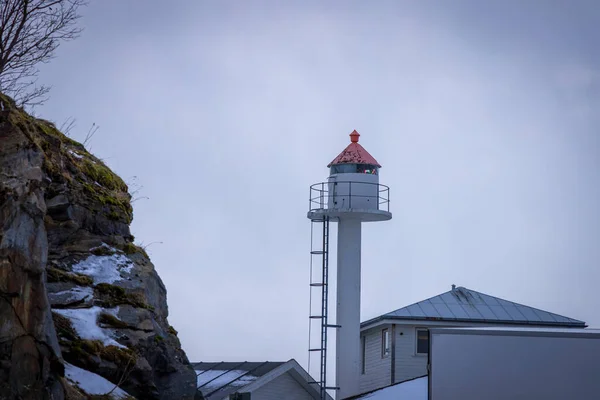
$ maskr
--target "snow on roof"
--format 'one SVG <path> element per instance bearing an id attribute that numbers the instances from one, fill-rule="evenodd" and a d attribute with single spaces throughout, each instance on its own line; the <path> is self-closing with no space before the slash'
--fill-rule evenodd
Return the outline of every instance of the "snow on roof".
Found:
<path id="1" fill-rule="evenodd" d="M 197 375 L 197 388 L 207 400 L 220 400 L 227 397 L 228 395 L 253 382 L 278 367 L 284 364 L 284 362 L 199 362 L 197 363 L 191 363 Z"/>
<path id="2" fill-rule="evenodd" d="M 68 318 L 71 322 L 78 335 L 83 339 L 88 340 L 101 340 L 105 347 L 111 345 L 123 348 L 125 347 L 113 339 L 110 335 L 112 330 L 99 327 L 97 324 L 98 315 L 102 312 L 106 312 L 116 317 L 119 309 L 118 307 L 111 309 L 105 309 L 95 306 L 90 308 L 68 309 L 57 309 L 52 311 L 58 313 Z"/>
<path id="3" fill-rule="evenodd" d="M 258 377 L 250 374 L 246 371 L 242 370 L 209 370 L 197 376 L 197 383 L 198 387 L 202 387 L 205 391 L 210 391 L 227 385 L 239 387 L 242 387 L 256 380 Z"/>
<path id="4" fill-rule="evenodd" d="M 422 377 L 400 383 L 358 396 L 352 397 L 351 399 L 390 400 L 428 400 L 428 376 Z"/>
<path id="5" fill-rule="evenodd" d="M 365 164 L 374 165 L 380 168 L 381 166 L 358 142 L 358 138 L 360 135 L 354 130 L 350 135 L 351 139 L 351 143 L 330 163 L 326 166 L 328 167 L 339 164 Z"/>
<path id="6" fill-rule="evenodd" d="M 130 273 L 134 263 L 124 255 L 115 253 L 111 255 L 92 255 L 72 267 L 73 272 L 79 273 L 89 276 L 93 279 L 94 284 L 105 283 L 111 284 L 117 281 L 124 279 L 121 273 Z"/>
<path id="7" fill-rule="evenodd" d="M 477 322 L 526 325 L 565 326 L 585 328 L 585 322 L 552 313 L 495 297 L 462 287 L 453 287 L 453 289 L 447 292 L 396 310 L 360 324 L 364 327 L 383 319 L 429 320 Z"/>
<path id="8" fill-rule="evenodd" d="M 130 396 L 126 392 L 109 381 L 102 377 L 94 373 L 77 367 L 69 363 L 65 363 L 65 374 L 66 378 L 90 395 L 103 395 L 110 392 L 113 399 L 124 399 Z"/>

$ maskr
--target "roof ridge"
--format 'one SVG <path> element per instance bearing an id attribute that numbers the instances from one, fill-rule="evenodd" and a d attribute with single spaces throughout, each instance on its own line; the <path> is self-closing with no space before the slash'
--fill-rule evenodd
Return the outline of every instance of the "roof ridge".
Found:
<path id="1" fill-rule="evenodd" d="M 366 327 L 378 321 L 386 319 L 420 320 L 427 319 L 482 322 L 515 324 L 519 325 L 526 324 L 554 325 L 563 326 L 587 326 L 584 321 L 542 309 L 484 293 L 462 286 L 453 285 L 452 289 L 380 315 L 365 321 L 361 321 L 361 327 Z"/>

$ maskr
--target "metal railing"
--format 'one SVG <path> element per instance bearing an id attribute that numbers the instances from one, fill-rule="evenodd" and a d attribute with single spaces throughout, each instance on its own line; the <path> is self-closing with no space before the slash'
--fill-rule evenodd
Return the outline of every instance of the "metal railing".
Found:
<path id="1" fill-rule="evenodd" d="M 376 183 L 366 182 L 333 181 L 331 182 L 322 182 L 314 184 L 310 186 L 309 206 L 309 212 L 331 209 L 347 210 L 353 208 L 353 199 L 355 204 L 356 208 L 365 208 L 360 206 L 365 204 L 365 200 L 374 199 L 377 205 L 377 210 L 389 212 L 389 207 L 390 199 L 388 186 Z M 335 204 L 341 201 L 342 205 L 335 205 L 330 207 L 330 204 Z M 333 192 L 329 190 L 331 185 Z M 373 208 L 369 205 L 368 210 Z"/>

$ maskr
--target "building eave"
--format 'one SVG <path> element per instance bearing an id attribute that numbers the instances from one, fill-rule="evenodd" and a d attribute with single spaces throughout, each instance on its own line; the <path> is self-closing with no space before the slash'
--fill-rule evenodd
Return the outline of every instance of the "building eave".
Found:
<path id="1" fill-rule="evenodd" d="M 547 322 L 525 321 L 503 320 L 470 319 L 460 318 L 417 317 L 384 316 L 380 316 L 361 323 L 361 331 L 366 330 L 374 326 L 388 323 L 392 324 L 401 321 L 407 325 L 414 321 L 414 325 L 424 324 L 424 322 L 461 323 L 472 323 L 479 324 L 500 325 L 527 326 L 537 326 L 577 328 L 587 328 L 588 326 L 585 322 L 581 321 L 575 322 Z"/>

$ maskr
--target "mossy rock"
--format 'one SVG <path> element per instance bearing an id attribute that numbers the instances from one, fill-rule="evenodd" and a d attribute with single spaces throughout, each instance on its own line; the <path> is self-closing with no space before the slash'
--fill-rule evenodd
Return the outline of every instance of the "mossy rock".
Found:
<path id="1" fill-rule="evenodd" d="M 101 358 L 115 363 L 116 364 L 122 366 L 131 365 L 135 365 L 137 358 L 137 354 L 133 350 L 126 348 L 121 348 L 116 346 L 110 345 L 111 346 L 104 347 L 99 354 Z"/>
<path id="2" fill-rule="evenodd" d="M 114 250 L 104 245 L 102 245 L 91 250 L 91 254 L 98 256 L 110 256 L 116 253 L 115 252 Z"/>
<path id="3" fill-rule="evenodd" d="M 80 151 L 87 153 L 83 145 L 59 131 L 54 124 L 48 121 L 41 119 L 35 119 L 35 123 L 36 127 L 40 130 L 46 135 L 50 136 L 57 139 L 62 143 L 70 145 L 77 148 Z"/>
<path id="4" fill-rule="evenodd" d="M 128 187 L 121 178 L 114 173 L 99 160 L 93 160 L 87 157 L 83 157 L 78 160 L 78 164 L 84 174 L 90 178 L 92 182 L 96 182 L 103 187 L 109 190 L 124 192 L 128 192 Z"/>
<path id="5" fill-rule="evenodd" d="M 127 293 L 124 288 L 114 285 L 106 283 L 101 283 L 95 286 L 101 298 L 101 302 L 104 307 L 111 308 L 116 306 L 125 304 L 140 308 L 143 308 L 153 310 L 154 308 L 146 303 L 142 295 L 138 293 Z"/>
<path id="6" fill-rule="evenodd" d="M 30 141 L 32 147 L 37 149 L 44 154 L 43 167 L 47 175 L 55 182 L 66 182 L 73 188 L 83 191 L 84 198 L 89 200 L 86 207 L 94 211 L 105 213 L 107 218 L 114 221 L 122 221 L 128 224 L 133 220 L 133 209 L 131 205 L 131 196 L 128 192 L 128 187 L 125 182 L 99 159 L 88 152 L 82 144 L 70 138 L 58 130 L 52 122 L 30 116 L 21 108 L 17 107 L 12 99 L 2 94 L 0 100 L 4 106 L 4 112 L 9 123 L 21 131 Z"/>
<path id="7" fill-rule="evenodd" d="M 130 328 L 130 326 L 113 315 L 108 313 L 103 312 L 99 314 L 97 322 L 100 324 L 108 325 L 108 326 L 119 329 L 126 329 Z"/>
<path id="8" fill-rule="evenodd" d="M 179 335 L 178 334 L 178 332 L 173 326 L 169 325 L 168 330 L 169 333 L 175 336 Z"/>
<path id="9" fill-rule="evenodd" d="M 133 218 L 133 209 L 130 202 L 130 198 L 129 193 L 110 190 L 96 184 L 83 181 L 79 179 L 85 195 L 101 206 L 106 208 L 106 215 L 108 219 L 119 221 L 123 220 L 129 224 Z"/>
<path id="10" fill-rule="evenodd" d="M 60 339 L 64 339 L 72 341 L 78 339 L 79 337 L 77 333 L 73 327 L 70 319 L 60 314 L 53 312 L 52 317 L 55 327 L 57 335 Z"/>
<path id="11" fill-rule="evenodd" d="M 149 258 L 149 257 L 145 249 L 140 246 L 134 244 L 134 243 L 129 242 L 125 244 L 124 244 L 121 248 L 125 254 L 130 255 L 138 253 L 142 254 L 144 257 Z"/>
<path id="12" fill-rule="evenodd" d="M 76 339 L 67 347 L 66 354 L 67 358 L 84 367 L 88 366 L 91 357 L 95 356 L 107 361 L 112 362 L 121 367 L 130 366 L 134 365 L 137 360 L 137 355 L 132 349 L 118 347 L 113 345 L 105 346 L 100 340 L 92 340 Z"/>
<path id="13" fill-rule="evenodd" d="M 47 282 L 73 282 L 81 286 L 89 286 L 93 284 L 93 279 L 85 275 L 70 273 L 54 267 L 49 267 L 46 269 L 47 273 Z"/>

